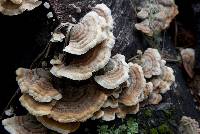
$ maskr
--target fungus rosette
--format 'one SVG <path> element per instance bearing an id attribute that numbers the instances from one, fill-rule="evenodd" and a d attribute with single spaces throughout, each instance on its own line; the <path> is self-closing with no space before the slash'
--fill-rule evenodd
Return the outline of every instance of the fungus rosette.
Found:
<path id="1" fill-rule="evenodd" d="M 180 133 L 185 134 L 189 134 L 190 133 L 195 134 L 199 134 L 200 132 L 199 124 L 197 120 L 196 122 L 196 120 L 191 118 L 192 117 L 183 116 L 180 121 L 179 130 Z"/>
<path id="2" fill-rule="evenodd" d="M 101 43 L 97 46 L 92 49 L 85 54 L 78 57 L 72 60 L 73 61 L 68 64 L 70 65 L 65 66 L 63 63 L 59 64 L 54 64 L 51 70 L 50 70 L 52 74 L 58 77 L 65 77 L 74 80 L 85 80 L 91 77 L 93 73 L 101 69 L 107 64 L 109 60 L 111 55 L 111 51 L 113 46 L 115 42 L 114 37 L 111 33 L 109 37 L 109 38 Z"/>
<path id="3" fill-rule="evenodd" d="M 40 5 L 42 2 L 38 0 L 1 0 L 0 3 L 0 11 L 2 14 L 11 16 L 20 14 L 27 10 L 28 11 L 32 10 Z"/>
<path id="4" fill-rule="evenodd" d="M 178 13 L 178 9 L 174 1 L 175 0 L 154 0 L 148 1 L 150 0 L 140 1 L 140 7 L 138 7 L 139 10 L 137 14 L 138 18 L 140 18 L 142 21 L 140 23 L 136 23 L 135 25 L 136 29 L 140 31 L 149 36 L 153 36 L 155 34 L 164 30 L 169 26 L 171 22 L 175 17 Z"/>

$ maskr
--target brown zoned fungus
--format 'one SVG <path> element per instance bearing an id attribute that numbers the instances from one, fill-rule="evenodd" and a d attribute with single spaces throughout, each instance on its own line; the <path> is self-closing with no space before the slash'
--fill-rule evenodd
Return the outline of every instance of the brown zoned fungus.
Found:
<path id="1" fill-rule="evenodd" d="M 178 10 L 174 0 L 143 0 L 145 1 L 141 1 L 140 6 L 142 6 L 137 9 L 141 10 L 137 13 L 138 19 L 139 17 L 142 21 L 142 22 L 135 24 L 136 29 L 139 30 L 145 34 L 149 36 L 152 36 L 157 33 L 161 31 L 166 29 L 170 24 L 171 22 L 175 17 L 178 13 Z"/>
<path id="2" fill-rule="evenodd" d="M 140 101 L 140 97 L 143 92 L 146 82 L 142 69 L 142 67 L 136 64 L 129 63 L 130 71 L 129 73 L 130 77 L 128 80 L 128 81 L 130 84 L 128 87 L 123 90 L 120 96 L 119 102 L 123 103 L 124 105 L 131 106 L 135 105 Z"/>
<path id="3" fill-rule="evenodd" d="M 62 123 L 77 122 L 81 122 L 85 121 L 91 117 L 96 112 L 102 107 L 105 102 L 107 98 L 107 95 L 105 94 L 100 90 L 99 90 L 97 86 L 91 83 L 89 84 L 83 85 L 79 87 L 77 87 L 67 86 L 65 90 L 64 88 L 63 94 L 63 98 L 61 100 L 50 102 L 52 103 L 45 103 L 37 102 L 29 96 L 27 95 L 23 95 L 20 99 L 21 104 L 32 114 L 36 116 L 40 116 L 47 115 L 57 121 Z"/>
<path id="4" fill-rule="evenodd" d="M 35 119 L 36 118 L 30 115 L 26 115 L 24 116 L 16 116 L 9 118 L 3 120 L 2 123 L 2 124 L 7 131 L 12 134 L 48 134 L 47 129 Z"/>
<path id="5" fill-rule="evenodd" d="M 196 120 L 191 118 L 192 117 L 183 116 L 180 121 L 180 123 L 179 130 L 181 134 L 199 134 L 200 133 L 200 129 L 199 124 Z"/>
<path id="6" fill-rule="evenodd" d="M 172 85 L 175 80 L 175 77 L 173 73 L 174 73 L 173 69 L 169 67 L 165 66 L 163 67 L 162 68 L 162 74 L 156 78 L 154 78 L 150 81 L 153 83 L 154 88 L 154 92 L 160 93 L 164 94 L 165 93 L 169 90 L 170 90 L 170 86 Z"/>
<path id="7" fill-rule="evenodd" d="M 109 38 L 96 46 L 85 54 L 73 60 L 69 65 L 65 66 L 63 63 L 59 64 L 54 64 L 51 70 L 51 73 L 56 76 L 59 77 L 64 77 L 69 78 L 73 80 L 85 80 L 91 77 L 93 72 L 95 72 L 102 68 L 107 64 L 109 60 L 111 55 L 111 51 L 113 46 L 115 42 L 115 39 L 112 33 L 110 33 Z M 53 62 L 52 60 L 51 64 Z"/>
<path id="8" fill-rule="evenodd" d="M 38 69 L 33 69 L 33 70 L 22 68 L 18 68 L 16 72 L 17 76 L 17 81 L 22 93 L 26 93 L 33 97 L 36 101 L 43 102 L 49 102 L 53 100 L 58 100 L 62 98 L 62 96 L 53 86 L 50 81 L 50 72 L 46 71 L 45 70 L 40 68 Z"/>
<path id="9" fill-rule="evenodd" d="M 22 93 L 20 100 L 22 106 L 26 108 L 29 113 L 33 115 L 46 127 L 59 133 L 67 134 L 76 131 L 79 126 L 79 122 L 84 122 L 90 119 L 101 119 L 107 121 L 114 120 L 116 117 L 121 118 L 125 118 L 127 114 L 136 114 L 139 110 L 141 103 L 148 101 L 147 104 L 158 104 L 162 99 L 161 93 L 167 92 L 175 79 L 173 74 L 173 70 L 165 65 L 166 62 L 162 59 L 157 49 L 148 48 L 137 62 L 139 63 L 131 63 L 127 64 L 125 60 L 125 56 L 120 54 L 111 57 L 111 52 L 115 42 L 115 38 L 112 32 L 113 28 L 113 21 L 110 10 L 105 4 L 97 4 L 90 12 L 85 15 L 81 21 L 73 26 L 65 38 L 70 34 L 69 43 L 64 49 L 64 55 L 62 51 L 55 50 L 55 54 L 60 55 L 49 62 L 54 66 L 46 69 L 39 68 L 31 70 L 29 69 L 20 68 L 16 71 L 17 75 L 17 81 Z M 52 42 L 60 40 L 62 42 L 61 38 L 55 38 Z M 72 54 L 70 57 L 66 56 L 65 52 Z M 154 83 L 157 79 L 160 83 Z M 8 130 L 12 134 L 16 132 Z M 163 86 L 163 82 L 168 85 Z M 92 77 L 94 72 L 96 76 Z M 17 127 L 21 125 L 16 123 Z M 11 130 L 15 130 L 14 126 Z"/>
<path id="10" fill-rule="evenodd" d="M 39 6 L 42 2 L 38 0 L 0 0 L 0 11 L 2 14 L 11 16 L 20 14 L 24 12 L 25 10 L 29 11 L 34 9 L 34 8 Z"/>
<path id="11" fill-rule="evenodd" d="M 126 81 L 129 77 L 128 72 L 129 72 L 129 68 L 127 63 L 125 61 L 125 56 L 121 55 L 122 54 L 118 54 L 112 57 L 107 65 L 104 70 L 107 72 L 103 75 L 95 76 L 95 80 L 98 84 L 107 89 L 114 89 L 118 87 L 119 87 L 119 85 Z"/>
<path id="12" fill-rule="evenodd" d="M 68 134 L 74 132 L 79 128 L 80 124 L 79 122 L 71 123 L 60 123 L 56 121 L 45 116 L 40 116 L 42 117 L 36 117 L 38 121 L 42 124 L 47 128 L 51 130 L 55 131 L 62 134 Z"/>
<path id="13" fill-rule="evenodd" d="M 161 57 L 157 49 L 148 48 L 144 53 L 142 56 L 141 61 L 140 61 L 144 72 L 144 76 L 147 78 L 151 78 L 153 76 L 157 76 L 161 74 Z"/>
<path id="14" fill-rule="evenodd" d="M 110 10 L 106 5 L 102 4 L 99 4 L 94 7 L 94 10 L 86 14 L 79 23 L 74 26 L 71 30 L 70 35 L 69 45 L 65 47 L 63 51 L 80 56 L 72 60 L 68 65 L 64 65 L 64 63 L 57 64 L 53 64 L 53 66 L 51 70 L 51 73 L 57 77 L 65 77 L 74 80 L 84 80 L 88 79 L 93 75 L 91 74 L 101 69 L 107 64 L 109 60 L 111 55 L 111 51 L 115 43 L 115 37 L 114 37 L 112 32 L 113 26 L 113 21 Z M 50 62 L 53 63 L 54 60 Z"/>
<path id="15" fill-rule="evenodd" d="M 190 48 L 186 48 L 186 49 L 181 50 L 181 54 L 183 65 L 187 73 L 190 77 L 191 78 L 193 78 L 194 74 L 193 69 L 195 62 L 195 53 L 194 49 Z"/>
<path id="16" fill-rule="evenodd" d="M 91 49 L 92 48 L 99 44 L 103 41 L 109 38 L 109 33 L 111 32 L 113 25 L 113 20 L 112 18 L 110 9 L 105 5 L 104 4 L 100 4 L 95 7 L 94 10 L 85 15 L 79 23 L 74 26 L 71 30 L 69 45 L 65 47 L 64 51 L 72 54 L 81 55 L 85 53 Z"/>

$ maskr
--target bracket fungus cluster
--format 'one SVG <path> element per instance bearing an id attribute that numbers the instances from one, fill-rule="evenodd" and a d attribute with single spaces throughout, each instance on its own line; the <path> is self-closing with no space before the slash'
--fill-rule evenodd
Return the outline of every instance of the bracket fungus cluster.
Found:
<path id="1" fill-rule="evenodd" d="M 178 13 L 178 10 L 174 0 L 144 0 L 146 1 L 142 1 L 140 7 L 138 8 L 139 12 L 137 13 L 137 17 L 142 20 L 140 23 L 135 24 L 136 29 L 140 31 L 149 36 L 153 36 L 156 33 L 166 29 L 170 24 L 171 22 L 175 17 Z"/>
<path id="2" fill-rule="evenodd" d="M 114 120 L 116 116 L 119 118 L 125 118 L 127 114 L 136 114 L 141 106 L 140 104 L 145 102 L 147 104 L 158 104 L 162 99 L 161 93 L 164 93 L 169 90 L 171 85 L 175 80 L 172 69 L 166 66 L 157 49 L 148 48 L 137 62 L 133 62 L 127 63 L 124 55 L 118 54 L 112 56 L 111 53 L 115 43 L 115 38 L 112 31 L 113 29 L 113 21 L 110 10 L 105 4 L 98 4 L 88 13 L 81 19 L 79 23 L 72 26 L 69 35 L 69 42 L 64 42 L 68 45 L 61 51 L 55 53 L 62 55 L 50 60 L 51 67 L 43 69 L 42 68 L 30 69 L 19 68 L 16 72 L 17 76 L 17 81 L 22 93 L 20 100 L 22 106 L 45 127 L 56 132 L 65 134 L 76 131 L 79 128 L 80 122 L 84 122 L 90 119 L 101 119 L 107 121 Z M 3 124 L 5 128 L 12 127 L 11 123 L 4 123 L 11 119 L 5 119 Z M 72 56 L 63 55 L 63 51 L 70 54 Z M 14 131 L 8 131 L 11 133 L 18 131 L 17 128 L 13 128 Z M 23 124 L 17 123 L 18 127 L 22 127 Z M 69 62 L 65 62 L 67 58 L 70 58 Z M 46 131 L 43 127 L 39 131 Z M 20 117 L 13 117 L 14 119 Z"/>
<path id="3" fill-rule="evenodd" d="M 2 14 L 11 16 L 20 14 L 27 10 L 28 11 L 32 10 L 40 5 L 42 2 L 38 0 L 0 0 L 0 11 Z"/>
<path id="4" fill-rule="evenodd" d="M 183 116 L 180 121 L 179 130 L 181 134 L 199 134 L 200 132 L 200 127 L 198 121 L 195 121 L 197 120 L 190 118 L 192 117 Z"/>

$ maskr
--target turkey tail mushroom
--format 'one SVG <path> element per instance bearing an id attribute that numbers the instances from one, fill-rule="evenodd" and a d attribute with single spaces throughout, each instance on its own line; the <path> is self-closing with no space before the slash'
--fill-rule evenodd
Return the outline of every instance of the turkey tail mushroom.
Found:
<path id="1" fill-rule="evenodd" d="M 95 76 L 94 78 L 97 83 L 103 87 L 107 89 L 114 89 L 118 87 L 119 87 L 119 85 L 126 81 L 129 77 L 128 72 L 129 72 L 129 68 L 127 63 L 125 61 L 125 56 L 121 55 L 122 54 L 117 54 L 110 59 L 109 63 L 105 66 L 104 71 L 105 69 L 105 74 L 103 75 Z"/>
<path id="2" fill-rule="evenodd" d="M 132 106 L 137 104 L 140 100 L 141 95 L 143 92 L 146 82 L 142 69 L 142 67 L 137 64 L 135 64 L 129 63 L 129 70 L 130 70 L 129 74 L 130 78 L 128 80 L 130 84 L 127 88 L 123 89 L 122 93 L 120 95 L 119 102 L 122 103 L 127 106 Z"/>
<path id="3" fill-rule="evenodd" d="M 79 87 L 66 87 L 66 89 L 63 94 L 63 98 L 56 103 L 53 107 L 51 112 L 48 116 L 59 122 L 65 123 L 72 122 L 83 122 L 92 117 L 94 113 L 98 111 L 103 105 L 107 99 L 107 95 L 102 92 L 96 85 L 89 83 L 91 84 L 85 85 L 83 85 Z"/>
<path id="4" fill-rule="evenodd" d="M 107 95 L 103 92 L 94 84 L 89 83 L 91 84 L 87 85 L 83 85 L 79 87 L 73 87 L 69 85 L 66 88 L 63 93 L 63 97 L 61 100 L 50 102 L 52 103 L 45 103 L 37 102 L 29 96 L 24 94 L 20 99 L 21 104 L 32 114 L 36 116 L 42 116 L 46 115 L 61 123 L 78 122 L 83 122 L 92 117 L 94 113 L 98 111 L 103 105 L 107 99 Z"/>
<path id="5" fill-rule="evenodd" d="M 153 76 L 157 76 L 161 74 L 161 57 L 157 49 L 148 48 L 144 53 L 142 56 L 141 60 L 142 64 L 141 65 L 143 69 L 144 75 L 147 78 L 151 78 Z"/>
<path id="6" fill-rule="evenodd" d="M 77 55 L 81 55 L 84 54 L 92 48 L 99 44 L 108 38 L 108 34 L 110 33 L 110 29 L 108 27 L 106 28 L 107 23 L 106 22 L 105 18 L 102 17 L 97 14 L 97 12 L 92 11 L 88 13 L 87 13 L 78 24 L 77 24 L 71 29 L 69 45 L 65 47 L 63 51 L 73 54 Z M 112 17 L 111 15 L 110 13 L 110 17 Z"/>
<path id="7" fill-rule="evenodd" d="M 2 124 L 7 131 L 11 134 L 48 134 L 48 132 L 46 128 L 35 119 L 36 118 L 30 115 L 25 115 L 23 116 L 16 116 L 2 120 Z"/>
<path id="8" fill-rule="evenodd" d="M 183 134 L 200 134 L 200 129 L 199 124 L 196 120 L 191 118 L 192 117 L 183 116 L 180 121 L 179 130 L 180 133 Z"/>
<path id="9" fill-rule="evenodd" d="M 80 124 L 79 122 L 71 123 L 60 123 L 56 121 L 45 116 L 40 116 L 42 117 L 36 117 L 39 122 L 47 128 L 51 130 L 55 131 L 62 134 L 68 134 L 74 132 L 79 128 Z"/>
<path id="10" fill-rule="evenodd" d="M 105 66 L 108 62 L 110 58 L 111 54 L 111 50 L 113 47 L 115 42 L 115 38 L 112 33 L 110 33 L 109 38 L 85 54 L 80 56 L 75 59 L 70 63 L 66 66 L 63 64 L 54 65 L 51 70 L 50 70 L 52 74 L 58 77 L 65 77 L 69 78 L 73 80 L 85 80 L 91 77 L 93 72 L 95 72 L 99 70 Z M 53 62 L 52 60 L 51 63 Z"/>
<path id="11" fill-rule="evenodd" d="M 178 13 L 178 9 L 174 1 L 175 0 L 155 0 L 151 1 L 141 1 L 140 3 L 141 7 L 139 12 L 137 14 L 138 18 L 142 19 L 142 21 L 138 23 L 135 24 L 135 28 L 140 31 L 149 36 L 152 36 L 159 32 L 166 29 L 167 28 Z M 152 12 L 153 11 L 155 12 Z"/>
<path id="12" fill-rule="evenodd" d="M 54 88 L 50 81 L 50 73 L 41 68 L 37 69 L 33 69 L 33 70 L 22 68 L 20 68 L 16 70 L 17 77 L 16 79 L 20 88 L 22 93 L 26 93 L 33 97 L 36 101 L 43 102 L 49 102 L 53 100 L 58 100 L 62 98 L 61 92 L 60 94 L 57 89 Z"/>

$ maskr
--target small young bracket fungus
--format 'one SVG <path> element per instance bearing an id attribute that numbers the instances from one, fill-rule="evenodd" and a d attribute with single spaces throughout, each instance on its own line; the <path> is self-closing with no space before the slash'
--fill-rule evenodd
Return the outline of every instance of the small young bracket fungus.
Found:
<path id="1" fill-rule="evenodd" d="M 148 104 L 152 104 L 155 105 L 159 104 L 162 100 L 162 96 L 159 94 L 155 93 L 151 93 L 148 100 Z"/>
<path id="2" fill-rule="evenodd" d="M 50 81 L 50 73 L 41 68 L 32 70 L 23 68 L 20 68 L 16 70 L 17 77 L 16 79 L 20 88 L 22 93 L 26 93 L 33 97 L 36 101 L 43 102 L 49 102 L 53 100 L 58 100 L 62 98 L 62 96 L 52 85 Z"/>
<path id="3" fill-rule="evenodd" d="M 104 113 L 102 117 L 101 116 L 102 120 L 106 121 L 110 121 L 115 120 L 116 113 L 118 112 L 118 108 L 106 108 L 102 109 Z"/>
<path id="4" fill-rule="evenodd" d="M 22 106 L 31 114 L 35 116 L 40 116 L 47 115 L 51 113 L 51 108 L 52 110 L 53 105 L 55 105 L 55 102 L 45 103 L 38 102 L 36 101 L 30 96 L 26 94 L 23 94 L 20 98 L 19 100 Z"/>
<path id="5" fill-rule="evenodd" d="M 147 99 L 149 96 L 153 91 L 153 83 L 152 82 L 148 82 L 148 84 L 147 82 L 144 88 L 143 92 L 141 96 L 140 102 L 141 102 Z"/>
<path id="6" fill-rule="evenodd" d="M 70 122 L 83 122 L 92 117 L 94 113 L 98 111 L 103 105 L 107 99 L 107 95 L 105 94 L 100 90 L 98 88 L 96 85 L 91 83 L 91 84 L 78 87 L 67 87 L 63 94 L 63 98 L 56 103 L 53 108 L 49 117 L 51 117 L 55 120 L 59 122 L 67 123 Z"/>
<path id="7" fill-rule="evenodd" d="M 128 73 L 129 71 L 129 67 L 127 63 L 125 61 L 125 56 L 121 55 L 122 54 L 118 54 L 114 56 L 110 59 L 109 63 L 105 66 L 105 71 L 107 72 L 103 75 L 95 76 L 94 78 L 97 83 L 103 87 L 107 89 L 114 89 L 118 87 L 119 87 L 119 85 L 126 81 L 129 77 Z"/>
<path id="8" fill-rule="evenodd" d="M 141 60 L 144 74 L 146 78 L 150 78 L 155 75 L 156 76 L 160 75 L 161 73 L 161 57 L 157 49 L 148 48 L 144 53 L 142 56 Z"/>
<path id="9" fill-rule="evenodd" d="M 20 14 L 24 12 L 25 10 L 29 11 L 32 10 L 40 5 L 42 2 L 38 0 L 0 0 L 0 11 L 2 14 L 11 16 Z"/>
<path id="10" fill-rule="evenodd" d="M 80 124 L 79 122 L 71 123 L 60 123 L 56 121 L 45 116 L 40 116 L 42 117 L 36 117 L 39 122 L 47 128 L 51 130 L 55 131 L 62 134 L 68 134 L 74 132 L 79 128 Z"/>
<path id="11" fill-rule="evenodd" d="M 108 39 L 102 42 L 102 43 L 95 47 L 85 54 L 73 60 L 70 64 L 66 66 L 63 64 L 54 65 L 50 71 L 52 74 L 58 77 L 65 77 L 69 78 L 73 80 L 85 80 L 91 77 L 93 72 L 95 72 L 104 67 L 108 62 L 110 58 L 111 54 L 111 50 L 114 45 L 115 41 L 115 38 L 111 32 Z"/>
<path id="12" fill-rule="evenodd" d="M 110 97 L 107 98 L 109 99 L 107 99 L 102 107 L 105 108 L 109 107 L 113 108 L 117 108 L 119 105 L 118 104 L 118 100 L 114 98 Z"/>
<path id="13" fill-rule="evenodd" d="M 181 134 L 199 134 L 200 133 L 200 129 L 199 124 L 196 120 L 191 118 L 192 117 L 183 116 L 180 121 L 180 123 L 179 130 Z"/>
<path id="14" fill-rule="evenodd" d="M 99 119 L 104 115 L 104 111 L 100 110 L 96 112 L 95 112 L 91 118 L 93 120 Z"/>
<path id="15" fill-rule="evenodd" d="M 103 41 L 107 39 L 111 29 L 107 26 L 110 24 L 107 24 L 106 19 L 107 17 L 106 16 L 100 16 L 102 12 L 103 12 L 107 15 L 111 15 L 109 16 L 112 17 L 111 14 L 112 13 L 108 14 L 108 12 L 112 12 L 110 10 L 109 8 L 99 8 L 104 6 L 97 6 L 97 10 L 98 9 L 104 10 L 101 12 L 98 12 L 92 11 L 86 14 L 79 23 L 74 26 L 71 30 L 70 37 L 69 45 L 65 47 L 63 51 L 73 54 L 77 55 L 81 55 L 84 54 L 92 48 L 99 44 Z"/>
<path id="16" fill-rule="evenodd" d="M 137 103 L 137 104 L 132 106 L 128 106 L 120 105 L 120 106 L 117 113 L 116 113 L 118 118 L 125 118 L 127 114 L 135 114 L 139 112 L 139 103 Z"/>
<path id="17" fill-rule="evenodd" d="M 163 67 L 162 68 L 162 72 L 160 76 L 157 77 L 159 78 L 154 78 L 150 81 L 153 83 L 154 88 L 154 92 L 160 93 L 164 94 L 165 93 L 169 90 L 170 90 L 170 86 L 174 83 L 175 79 L 174 72 L 172 68 L 165 66 Z"/>
<path id="18" fill-rule="evenodd" d="M 65 36 L 65 35 L 61 33 L 57 33 L 55 31 L 52 35 L 52 37 L 50 41 L 53 42 L 62 42 L 64 40 Z"/>
<path id="19" fill-rule="evenodd" d="M 138 18 L 142 19 L 142 22 L 135 24 L 136 29 L 139 30 L 149 36 L 152 36 L 157 33 L 160 32 L 168 27 L 170 27 L 169 26 L 171 22 L 175 17 L 178 13 L 178 10 L 174 0 L 153 0 L 149 1 L 145 0 L 146 1 L 141 1 L 141 5 L 140 10 L 137 14 Z"/>
<path id="20" fill-rule="evenodd" d="M 127 106 L 131 106 L 135 105 L 140 101 L 140 97 L 143 92 L 143 91 L 145 87 L 146 81 L 144 77 L 143 70 L 142 72 L 142 67 L 137 64 L 135 64 L 129 63 L 129 70 L 130 70 L 129 74 L 130 78 L 128 80 L 130 84 L 127 88 L 123 89 L 122 93 L 120 95 L 119 102 L 122 103 Z"/>
<path id="21" fill-rule="evenodd" d="M 7 131 L 11 134 L 46 134 L 48 133 L 46 128 L 35 119 L 36 118 L 29 115 L 24 115 L 26 116 L 16 116 L 2 120 L 2 124 Z"/>
<path id="22" fill-rule="evenodd" d="M 194 49 L 188 48 L 181 50 L 181 55 L 184 68 L 191 79 L 192 77 L 193 79 L 194 74 L 193 70 L 195 62 L 195 53 Z"/>

